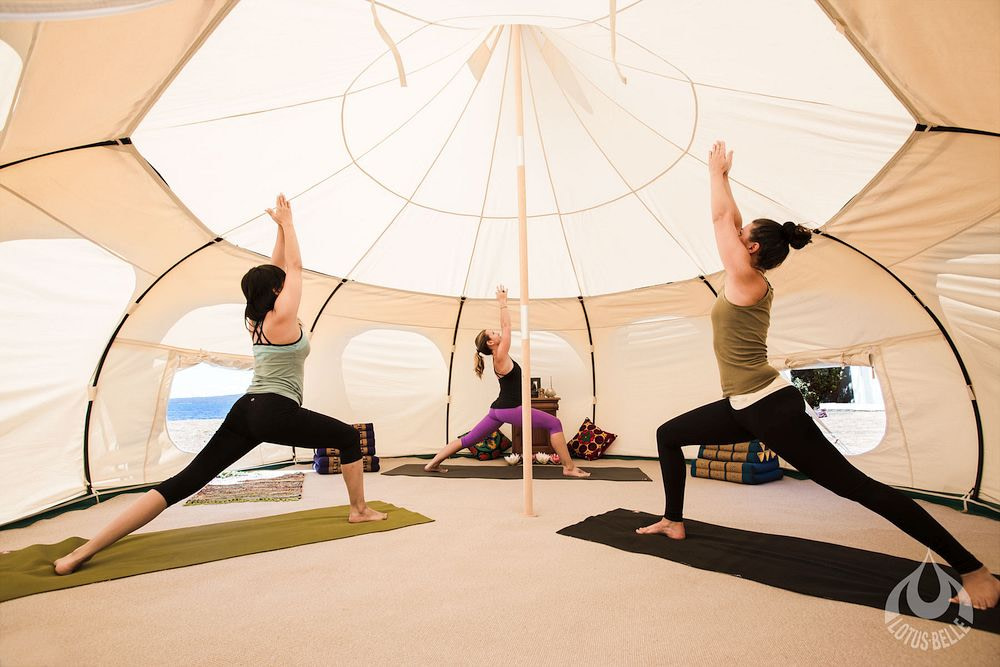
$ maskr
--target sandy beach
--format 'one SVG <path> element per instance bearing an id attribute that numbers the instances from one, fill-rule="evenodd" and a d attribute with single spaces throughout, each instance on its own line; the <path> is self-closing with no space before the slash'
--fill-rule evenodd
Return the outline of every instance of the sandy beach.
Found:
<path id="1" fill-rule="evenodd" d="M 171 439 L 178 448 L 185 452 L 196 453 L 200 451 L 219 427 L 224 419 L 212 419 L 176 420 L 167 422 L 168 430 Z"/>

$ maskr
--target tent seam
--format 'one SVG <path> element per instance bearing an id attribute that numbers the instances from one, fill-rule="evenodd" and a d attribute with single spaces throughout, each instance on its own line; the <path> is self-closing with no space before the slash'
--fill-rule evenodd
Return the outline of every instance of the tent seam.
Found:
<path id="1" fill-rule="evenodd" d="M 412 203 L 413 197 L 417 194 L 446 148 L 465 115 L 467 110 L 478 91 L 482 79 L 478 79 L 454 125 L 442 144 L 438 152 L 411 194 L 405 201 L 403 205 L 369 247 L 355 263 L 353 267 L 347 272 L 345 277 L 352 280 L 352 275 L 360 266 L 389 230 L 396 222 L 405 209 Z M 352 162 L 360 171 L 377 183 L 379 182 L 358 164 L 348 148 L 348 152 L 351 156 Z M 347 142 L 342 121 L 341 126 L 341 133 L 346 146 Z M 341 119 L 343 119 L 344 105 L 342 105 Z M 466 65 L 464 63 L 459 72 L 463 71 Z"/>
<path id="2" fill-rule="evenodd" d="M 618 199 L 624 198 L 633 195 L 639 202 L 694 266 L 699 273 L 706 273 L 692 253 L 667 229 L 664 224 L 637 192 L 611 160 L 583 122 L 569 98 L 561 82 L 556 79 L 557 85 L 567 105 L 582 128 L 597 149 L 629 190 L 629 192 Z M 526 60 L 526 67 L 530 68 Z"/>
<path id="3" fill-rule="evenodd" d="M 0 128 L 0 155 L 2 155 L 6 140 L 10 133 L 10 129 L 17 110 L 17 103 L 22 86 L 25 80 L 27 71 L 31 64 L 37 42 L 42 26 L 42 22 L 36 22 L 28 48 L 26 53 L 18 80 L 14 90 L 14 97 L 11 103 L 5 126 Z"/>
<path id="4" fill-rule="evenodd" d="M 701 164 L 707 166 L 707 162 L 695 155 L 691 151 L 697 131 L 697 121 L 693 126 L 687 147 L 682 147 L 640 119 L 623 106 L 579 69 L 572 61 L 568 61 L 575 73 L 589 83 L 591 87 L 632 118 L 668 143 L 683 152 L 675 162 L 662 172 L 645 184 L 635 189 L 636 193 L 645 190 L 658 181 L 687 155 Z M 730 181 L 759 196 L 779 207 L 789 210 L 802 220 L 804 216 L 740 180 L 731 176 Z M 683 79 L 667 77 L 680 82 L 684 82 L 691 86 L 694 100 L 696 119 L 698 115 L 699 101 L 695 86 L 714 87 L 699 83 L 689 77 Z M 569 40 L 561 40 L 585 52 L 590 53 Z M 679 71 L 683 71 L 667 61 L 659 58 Z M 645 71 L 625 64 L 622 66 L 641 71 Z"/>
<path id="5" fill-rule="evenodd" d="M 473 241 L 465 277 L 461 291 L 463 299 L 467 293 L 471 270 L 474 263 L 478 241 L 481 229 L 492 177 L 495 157 L 502 116 L 503 103 L 510 61 L 510 48 L 512 38 L 509 34 L 508 45 L 508 50 L 505 57 L 505 70 L 500 92 L 496 127 L 483 196 L 479 219 Z M 502 27 L 494 43 L 494 51 L 502 33 Z"/>
<path id="6" fill-rule="evenodd" d="M 239 0 L 228 0 L 222 8 L 212 18 L 208 24 L 187 48 L 184 54 L 174 67 L 161 82 L 154 92 L 150 95 L 143 106 L 136 112 L 131 121 L 126 124 L 125 136 L 130 136 L 175 79 L 180 72 L 214 32 L 237 4 Z"/>
<path id="7" fill-rule="evenodd" d="M 531 95 L 532 109 L 539 140 L 539 144 L 542 154 L 556 210 L 556 214 L 559 221 L 560 227 L 575 280 L 577 284 L 578 294 L 582 296 L 584 292 L 581 280 L 568 238 L 555 187 L 540 125 L 540 121 L 537 110 L 536 100 L 531 73 L 527 60 L 525 60 L 525 70 L 528 82 L 528 88 Z"/>

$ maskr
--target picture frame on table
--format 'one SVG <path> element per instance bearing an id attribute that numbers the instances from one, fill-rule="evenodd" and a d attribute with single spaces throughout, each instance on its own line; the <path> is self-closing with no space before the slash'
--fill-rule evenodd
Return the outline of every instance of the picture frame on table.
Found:
<path id="1" fill-rule="evenodd" d="M 542 381 L 540 377 L 532 377 L 530 381 L 530 389 L 532 398 L 536 398 L 540 396 L 541 389 L 542 385 Z"/>

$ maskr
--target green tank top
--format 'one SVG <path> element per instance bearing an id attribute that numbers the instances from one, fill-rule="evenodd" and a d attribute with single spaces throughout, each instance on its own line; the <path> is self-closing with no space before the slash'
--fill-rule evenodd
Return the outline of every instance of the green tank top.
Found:
<path id="1" fill-rule="evenodd" d="M 273 393 L 292 399 L 301 405 L 303 396 L 304 372 L 304 362 L 310 351 L 309 339 L 301 331 L 299 340 L 293 343 L 280 345 L 276 344 L 253 344 L 254 366 L 254 373 L 252 381 L 247 391 L 250 394 Z"/>
<path id="2" fill-rule="evenodd" d="M 778 376 L 778 371 L 768 364 L 766 343 L 773 297 L 773 290 L 769 282 L 767 292 L 757 303 L 750 306 L 737 306 L 726 300 L 724 287 L 719 294 L 711 311 L 714 350 L 717 358 L 724 397 L 751 393 L 764 388 Z"/>

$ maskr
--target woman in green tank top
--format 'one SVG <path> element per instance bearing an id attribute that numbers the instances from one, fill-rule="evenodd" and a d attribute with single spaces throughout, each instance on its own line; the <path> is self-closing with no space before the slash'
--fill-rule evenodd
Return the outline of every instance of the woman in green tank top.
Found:
<path id="1" fill-rule="evenodd" d="M 1000 597 L 1000 584 L 987 569 L 930 515 L 906 495 L 861 473 L 829 442 L 805 410 L 803 397 L 768 364 L 766 341 L 774 292 L 764 273 L 782 263 L 792 248 L 801 249 L 812 240 L 809 230 L 795 223 L 758 219 L 744 227 L 728 179 L 733 153 L 727 153 L 724 142 L 715 142 L 709 154 L 712 220 L 718 249 L 725 271 L 725 284 L 712 309 L 713 343 L 720 373 L 723 399 L 673 418 L 657 428 L 656 436 L 666 501 L 663 519 L 652 525 L 638 529 L 637 533 L 684 540 L 683 505 L 686 469 L 682 446 L 731 444 L 757 439 L 815 482 L 874 511 L 944 558 L 962 575 L 963 590 L 952 599 L 981 608 L 995 607 Z"/>
<path id="2" fill-rule="evenodd" d="M 271 264 L 252 267 L 242 279 L 241 286 L 246 299 L 246 324 L 251 336 L 255 364 L 253 380 L 246 394 L 235 403 L 218 430 L 198 455 L 179 473 L 147 492 L 89 541 L 54 563 L 55 574 L 64 575 L 73 572 L 100 550 L 151 521 L 169 506 L 196 492 L 222 471 L 263 442 L 306 448 L 335 448 L 340 450 L 341 471 L 347 490 L 350 506 L 348 521 L 352 523 L 384 520 L 388 516 L 367 506 L 364 494 L 363 467 L 359 432 L 350 425 L 301 406 L 305 358 L 309 352 L 309 342 L 297 318 L 302 291 L 302 263 L 289 200 L 279 194 L 274 209 L 265 209 L 278 227 Z"/>

